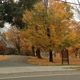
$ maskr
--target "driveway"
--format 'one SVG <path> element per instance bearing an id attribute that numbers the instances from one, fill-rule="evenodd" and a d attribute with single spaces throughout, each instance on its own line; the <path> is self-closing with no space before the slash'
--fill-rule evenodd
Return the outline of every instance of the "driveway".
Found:
<path id="1" fill-rule="evenodd" d="M 21 67 L 25 66 L 23 67 L 27 66 L 31 66 L 33 64 L 29 64 L 27 61 L 29 58 L 29 56 L 16 55 L 10 55 L 10 57 L 6 60 L 0 61 L 0 67 Z"/>

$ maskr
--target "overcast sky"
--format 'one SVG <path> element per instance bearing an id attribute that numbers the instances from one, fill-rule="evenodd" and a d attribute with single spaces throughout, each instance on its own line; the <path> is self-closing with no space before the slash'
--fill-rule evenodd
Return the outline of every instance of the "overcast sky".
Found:
<path id="1" fill-rule="evenodd" d="M 76 2 L 77 4 L 77 0 L 66 0 L 66 1 L 70 2 L 74 2 L 75 3 Z M 64 1 L 65 1 L 65 0 L 61 0 Z"/>

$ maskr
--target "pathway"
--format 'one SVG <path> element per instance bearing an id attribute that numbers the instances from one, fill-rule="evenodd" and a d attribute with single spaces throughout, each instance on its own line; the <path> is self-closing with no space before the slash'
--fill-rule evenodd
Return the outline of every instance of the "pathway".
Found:
<path id="1" fill-rule="evenodd" d="M 20 67 L 27 66 L 31 66 L 33 64 L 30 64 L 26 61 L 30 58 L 28 56 L 16 55 L 10 55 L 10 58 L 6 60 L 0 61 L 0 67 Z"/>

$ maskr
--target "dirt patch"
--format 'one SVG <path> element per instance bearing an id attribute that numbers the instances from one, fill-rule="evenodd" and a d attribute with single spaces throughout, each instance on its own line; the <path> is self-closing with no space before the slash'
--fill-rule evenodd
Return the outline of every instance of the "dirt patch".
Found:
<path id="1" fill-rule="evenodd" d="M 0 55 L 0 61 L 5 60 L 9 58 L 9 56 L 5 55 L 6 56 Z"/>

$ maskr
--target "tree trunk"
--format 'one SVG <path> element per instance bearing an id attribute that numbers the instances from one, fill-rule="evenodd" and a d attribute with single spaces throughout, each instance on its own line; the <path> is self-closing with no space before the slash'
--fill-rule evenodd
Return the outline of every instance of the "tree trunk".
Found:
<path id="1" fill-rule="evenodd" d="M 16 42 L 15 40 L 16 47 L 18 51 L 18 54 L 20 54 L 20 48 L 21 50 L 20 41 L 20 37 L 18 35 L 17 40 Z"/>
<path id="2" fill-rule="evenodd" d="M 20 56 L 20 47 L 18 47 L 18 53 Z"/>
<path id="3" fill-rule="evenodd" d="M 76 48 L 75 53 L 76 58 L 78 58 L 78 52 L 79 48 Z"/>
<path id="4" fill-rule="evenodd" d="M 35 48 L 36 47 L 32 46 L 32 53 L 34 57 L 35 55 Z"/>
<path id="5" fill-rule="evenodd" d="M 49 62 L 53 62 L 53 58 L 52 51 L 50 51 L 49 54 Z"/>
<path id="6" fill-rule="evenodd" d="M 37 57 L 40 58 L 41 58 L 40 49 L 41 48 L 37 48 L 36 53 Z"/>

